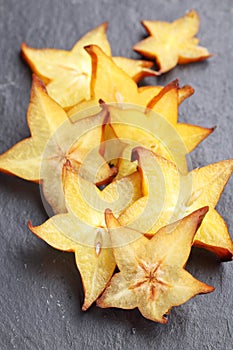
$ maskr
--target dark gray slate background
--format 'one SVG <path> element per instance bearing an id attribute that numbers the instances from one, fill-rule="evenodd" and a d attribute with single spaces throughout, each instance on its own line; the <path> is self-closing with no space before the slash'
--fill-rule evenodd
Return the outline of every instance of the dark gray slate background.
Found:
<path id="1" fill-rule="evenodd" d="M 32 220 L 33 224 L 41 224 L 47 217 L 42 205 L 38 186 L 0 173 L 0 303 L 1 307 L 0 324 L 0 350 L 20 349 L 62 350 L 71 349 L 175 349 L 214 349 L 231 350 L 233 339 L 233 265 L 229 263 L 220 264 L 212 254 L 198 249 L 194 249 L 187 267 L 196 277 L 216 287 L 215 292 L 208 295 L 196 297 L 184 305 L 173 309 L 168 325 L 164 326 L 144 319 L 137 310 L 128 311 L 112 309 L 103 310 L 94 306 L 84 314 L 79 310 L 83 297 L 79 274 L 76 268 L 73 255 L 56 251 L 34 236 L 27 228 L 27 220 Z M 181 84 L 191 84 L 196 90 L 195 95 L 182 105 L 180 111 L 180 120 L 209 127 L 217 126 L 216 131 L 191 154 L 193 166 L 202 166 L 215 161 L 232 157 L 233 145 L 233 41 L 233 0 L 196 0 L 195 2 L 187 0 L 147 0 L 90 1 L 68 0 L 64 1 L 14 0 L 0 0 L 0 43 L 1 47 L 0 106 L 1 127 L 0 132 L 0 152 L 4 151 L 16 142 L 29 135 L 25 119 L 29 96 L 31 80 L 30 71 L 19 55 L 21 41 L 25 41 L 31 46 L 70 49 L 77 39 L 87 31 L 106 20 L 110 22 L 108 33 L 114 55 L 123 55 L 135 58 L 139 56 L 131 51 L 131 47 L 145 35 L 139 20 L 148 19 L 173 20 L 183 15 L 185 11 L 194 7 L 199 11 L 201 18 L 201 26 L 199 36 L 203 45 L 207 46 L 214 56 L 210 61 L 178 67 L 162 77 L 146 79 L 146 84 L 165 84 L 176 78 L 180 78 Z M 233 232 L 233 209 L 232 178 L 221 198 L 218 208 Z"/>

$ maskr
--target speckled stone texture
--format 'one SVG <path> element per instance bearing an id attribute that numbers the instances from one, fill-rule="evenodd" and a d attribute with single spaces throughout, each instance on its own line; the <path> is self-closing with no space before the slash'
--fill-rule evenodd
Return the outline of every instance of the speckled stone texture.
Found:
<path id="1" fill-rule="evenodd" d="M 212 254 L 198 249 L 194 249 L 187 267 L 196 277 L 216 287 L 215 292 L 208 295 L 196 297 L 184 305 L 173 309 L 167 326 L 154 323 L 143 318 L 137 310 L 128 311 L 112 309 L 103 310 L 94 306 L 88 311 L 82 314 L 80 307 L 83 298 L 80 277 L 75 265 L 74 256 L 70 253 L 63 253 L 53 249 L 32 234 L 27 227 L 27 220 L 32 220 L 33 224 L 41 224 L 47 217 L 42 205 L 38 185 L 5 175 L 0 173 L 0 303 L 1 307 L 0 326 L 0 350 L 16 350 L 117 349 L 161 349 L 177 350 L 182 349 L 231 350 L 233 341 L 233 263 L 220 264 Z M 180 107 L 180 120 L 209 127 L 217 126 L 216 131 L 191 154 L 193 167 L 206 165 L 215 161 L 232 157 L 233 153 L 233 41 L 233 0 L 196 0 L 195 2 L 187 0 L 152 0 L 146 1 L 130 0 L 106 1 L 52 0 L 48 1 L 32 0 L 0 0 L 1 65 L 0 86 L 0 152 L 4 151 L 19 140 L 29 135 L 25 117 L 29 98 L 31 79 L 31 72 L 19 56 L 20 44 L 24 41 L 34 47 L 51 47 L 69 49 L 87 31 L 104 21 L 109 21 L 108 35 L 114 55 L 123 55 L 136 58 L 140 56 L 131 51 L 131 47 L 146 34 L 139 22 L 143 19 L 157 19 L 170 21 L 182 16 L 188 10 L 194 7 L 201 15 L 201 26 L 199 34 L 202 44 L 208 48 L 215 56 L 208 61 L 179 67 L 159 78 L 147 78 L 143 83 L 152 84 L 165 84 L 176 78 L 180 79 L 181 84 L 190 84 L 196 89 L 195 94 Z M 233 178 L 227 186 L 221 198 L 218 208 L 233 233 L 233 208 Z"/>

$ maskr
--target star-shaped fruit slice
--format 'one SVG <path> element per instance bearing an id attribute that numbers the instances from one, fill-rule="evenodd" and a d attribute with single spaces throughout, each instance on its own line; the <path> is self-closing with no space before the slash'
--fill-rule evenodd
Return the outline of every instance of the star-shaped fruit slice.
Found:
<path id="1" fill-rule="evenodd" d="M 145 115 L 144 111 L 135 107 L 128 107 L 120 108 L 118 105 L 106 104 L 102 102 L 102 107 L 108 111 L 111 123 L 105 124 L 103 130 L 103 141 L 100 147 L 100 154 L 111 167 L 114 166 L 117 168 L 117 172 L 116 179 L 129 175 L 137 170 L 137 164 L 132 162 L 131 161 L 131 153 L 132 149 L 141 144 L 150 149 L 156 149 L 157 153 L 164 155 L 167 159 L 173 159 L 179 161 L 179 167 L 186 172 L 187 167 L 185 155 L 186 155 L 186 148 L 173 127 L 168 123 L 164 122 L 164 118 L 154 113 L 153 114 L 154 119 Z M 172 141 L 172 147 L 170 147 L 170 142 Z M 172 152 L 174 148 L 176 152 Z M 177 159 L 177 155 L 179 155 L 179 159 Z"/>
<path id="2" fill-rule="evenodd" d="M 195 169 L 186 175 L 181 176 L 175 164 L 155 154 L 144 148 L 136 148 L 133 152 L 133 160 L 137 159 L 142 178 L 142 191 L 144 196 L 130 206 L 119 218 L 122 225 L 129 225 L 133 228 L 142 230 L 148 233 L 155 232 L 164 226 L 186 215 L 203 206 L 209 206 L 209 210 L 195 236 L 194 241 L 194 245 L 210 250 L 214 253 L 222 260 L 231 260 L 233 255 L 233 242 L 228 230 L 227 226 L 223 219 L 214 208 L 217 204 L 222 192 L 233 172 L 233 159 L 221 161 L 204 167 Z"/>
<path id="3" fill-rule="evenodd" d="M 214 130 L 177 122 L 178 100 L 177 84 L 175 82 L 165 87 L 158 95 L 158 100 L 153 109 L 145 110 L 136 106 L 126 105 L 110 104 L 104 105 L 108 110 L 110 115 L 112 128 L 115 132 L 115 136 L 118 142 L 110 147 L 112 156 L 115 150 L 114 160 L 119 158 L 117 179 L 127 175 L 136 170 L 134 166 L 130 161 L 131 150 L 137 146 L 142 146 L 176 163 L 182 173 L 186 172 L 187 164 L 185 155 L 192 150 L 208 135 Z M 128 147 L 123 147 L 123 152 L 120 144 L 124 145 L 128 143 Z M 106 134 L 105 139 L 110 138 Z M 107 130 L 111 130 L 109 127 Z"/>
<path id="4" fill-rule="evenodd" d="M 161 228 L 150 240 L 146 238 L 137 231 L 121 226 L 110 210 L 106 210 L 106 222 L 111 238 L 115 259 L 120 272 L 114 275 L 103 294 L 97 301 L 97 305 L 104 308 L 109 307 L 114 307 L 126 309 L 131 309 L 138 308 L 143 316 L 151 320 L 165 324 L 168 320 L 167 316 L 173 306 L 181 305 L 197 294 L 213 292 L 214 288 L 196 279 L 189 273 L 184 268 L 189 256 L 193 239 L 197 229 L 209 208 L 205 207 L 198 210 L 172 225 Z M 126 244 L 129 240 L 129 237 L 132 241 Z"/>
<path id="5" fill-rule="evenodd" d="M 118 103 L 120 107 L 124 108 L 124 104 L 139 105 L 146 109 L 150 107 L 154 109 L 155 104 L 162 98 L 164 98 L 169 89 L 176 86 L 177 90 L 177 94 L 173 94 L 173 98 L 176 97 L 178 105 L 194 93 L 194 89 L 188 85 L 179 88 L 178 80 L 170 84 L 165 89 L 161 86 L 150 86 L 138 87 L 136 83 L 115 64 L 113 60 L 109 57 L 98 47 L 94 45 L 91 45 L 85 48 L 91 56 L 92 60 L 91 99 L 93 106 L 97 105 L 100 98 L 102 100 L 106 103 Z M 78 113 L 86 108 L 86 107 L 89 102 L 83 102 L 78 104 L 68 111 L 68 114 L 71 118 Z M 178 113 L 178 107 L 176 106 L 172 114 Z M 203 128 L 203 134 L 208 131 Z M 154 98 L 159 94 L 158 99 Z M 162 100 L 160 104 L 164 104 Z"/>
<path id="6" fill-rule="evenodd" d="M 47 90 L 50 96 L 64 108 L 67 109 L 83 100 L 89 100 L 90 96 L 91 66 L 91 59 L 83 47 L 87 45 L 94 44 L 102 48 L 106 55 L 111 56 L 111 49 L 106 35 L 107 23 L 103 24 L 86 33 L 74 46 L 70 51 L 54 49 L 38 49 L 32 48 L 23 43 L 21 47 L 23 57 L 27 61 L 33 72 L 37 74 L 46 85 Z M 140 61 L 119 57 L 113 58 L 118 66 L 129 74 L 137 81 L 144 76 L 155 75 L 155 72 L 149 69 L 154 63 L 138 60 Z"/>
<path id="7" fill-rule="evenodd" d="M 65 251 L 71 251 L 75 253 L 76 263 L 82 279 L 85 296 L 84 303 L 82 309 L 86 311 L 104 290 L 114 271 L 115 267 L 115 260 L 106 228 L 104 217 L 104 213 L 106 206 L 112 207 L 113 212 L 117 215 L 129 205 L 139 198 L 141 194 L 140 176 L 137 172 L 118 181 L 114 181 L 101 191 L 94 185 L 83 179 L 72 167 L 68 160 L 63 169 L 63 179 L 66 202 L 68 213 L 55 215 L 40 226 L 34 227 L 29 222 L 29 228 L 38 236 L 44 240 L 53 247 Z"/>
<path id="8" fill-rule="evenodd" d="M 129 106 L 114 104 L 107 105 L 103 104 L 109 111 L 112 124 L 106 124 L 104 133 L 105 137 L 105 141 L 111 139 L 111 145 L 106 147 L 107 151 L 111 150 L 111 157 L 115 161 L 110 163 L 117 165 L 118 171 L 116 178 L 119 179 L 136 171 L 136 164 L 130 161 L 131 149 L 138 145 L 142 144 L 146 147 L 164 156 L 169 159 L 177 158 L 172 150 L 176 149 L 175 153 L 180 155 L 183 160 L 181 167 L 186 166 L 186 162 L 185 155 L 187 151 L 185 146 L 181 140 L 175 129 L 170 127 L 156 112 L 152 113 L 144 113 L 143 109 L 134 109 L 130 104 Z M 188 85 L 180 88 L 177 80 L 163 88 L 159 86 L 155 87 L 151 86 L 147 89 L 143 86 L 140 90 L 148 93 L 148 98 L 152 99 L 151 103 L 155 104 L 155 95 L 158 95 L 158 111 L 165 116 L 166 120 L 172 119 L 173 124 L 177 123 L 178 115 L 174 117 L 174 113 L 172 107 L 178 112 L 178 105 L 194 93 L 193 88 Z M 195 132 L 192 136 L 200 143 L 201 130 L 203 139 L 209 129 L 194 127 L 194 132 L 199 129 L 200 133 L 195 136 Z M 195 140 L 190 141 L 192 138 L 187 138 L 187 148 L 193 148 Z M 170 94 L 169 89 L 177 88 L 177 93 Z M 105 154 L 102 153 L 103 157 L 109 162 L 110 156 L 106 159 Z M 187 124 L 187 128 L 192 135 L 192 130 Z M 186 124 L 177 124 L 185 128 Z M 161 129 L 166 129 L 167 131 L 161 132 Z M 164 103 L 159 100 L 164 98 Z M 169 145 L 172 140 L 171 148 Z M 161 121 L 164 127 L 161 127 Z M 169 94 L 171 95 L 169 102 Z M 171 111 L 169 112 L 169 107 Z M 157 125 L 159 125 L 159 130 Z"/>
<path id="9" fill-rule="evenodd" d="M 190 179 L 185 176 L 181 176 L 177 166 L 173 163 L 162 157 L 142 147 L 135 147 L 131 153 L 131 159 L 133 163 L 138 163 L 138 170 L 142 179 L 142 194 L 144 195 L 129 207 L 118 217 L 122 225 L 128 225 L 134 229 L 139 229 L 144 232 L 157 231 L 162 227 L 178 219 L 174 214 L 174 208 L 179 211 L 182 217 L 184 213 L 182 205 L 190 191 Z M 188 173 L 187 168 L 183 168 L 184 174 Z M 173 172 L 169 167 L 170 163 L 172 167 Z"/>
<path id="10" fill-rule="evenodd" d="M 199 24 L 200 20 L 197 11 L 192 10 L 183 17 L 178 19 L 171 23 L 159 21 L 142 21 L 142 23 L 149 35 L 149 37 L 141 41 L 134 46 L 134 50 L 149 58 L 155 59 L 159 69 L 157 73 L 160 74 L 164 73 L 172 69 L 178 64 L 184 64 L 192 62 L 205 60 L 211 56 L 207 49 L 198 45 L 199 41 L 195 36 L 199 29 Z"/>
<path id="11" fill-rule="evenodd" d="M 146 107 L 151 100 L 161 91 L 162 87 L 160 86 L 150 86 L 138 87 L 135 81 L 121 69 L 117 66 L 113 58 L 109 57 L 101 48 L 95 45 L 89 45 L 84 48 L 89 54 L 92 60 L 91 96 L 91 99 L 97 101 L 101 99 L 107 103 L 117 102 L 120 103 L 129 103 L 139 105 Z M 185 98 L 184 96 L 188 97 L 193 93 L 193 89 L 189 86 L 185 86 L 180 94 Z M 75 107 L 69 112 L 73 114 L 75 110 Z"/>
<path id="12" fill-rule="evenodd" d="M 109 165 L 101 155 L 101 146 L 104 141 L 104 130 L 109 120 L 109 113 L 104 107 L 95 114 L 90 108 L 87 116 L 85 111 L 77 116 L 77 120 L 68 120 L 49 140 L 44 151 L 41 169 L 42 186 L 45 197 L 55 213 L 65 212 L 66 210 L 64 194 L 62 182 L 62 174 L 63 166 L 68 159 L 74 168 L 82 178 L 98 186 L 106 185 L 117 175 L 117 168 L 113 165 Z"/>
<path id="13" fill-rule="evenodd" d="M 190 86 L 186 86 L 180 89 L 177 80 L 169 84 L 164 88 L 158 87 L 138 88 L 137 84 L 126 74 L 122 70 L 118 68 L 111 58 L 106 55 L 100 48 L 94 45 L 91 45 L 86 48 L 92 59 L 91 99 L 94 105 L 100 98 L 106 103 L 117 103 L 122 110 L 128 106 L 140 106 L 146 110 L 146 114 L 149 115 L 150 111 L 160 114 L 165 120 L 173 125 L 177 130 L 177 134 L 183 139 L 187 149 L 187 153 L 191 151 L 204 139 L 214 130 L 197 126 L 180 123 L 178 123 L 178 111 L 179 103 L 192 94 L 193 90 Z M 85 103 L 77 105 L 69 111 L 70 118 L 85 107 Z M 142 128 L 146 125 L 142 122 Z"/>
<path id="14" fill-rule="evenodd" d="M 34 75 L 31 93 L 31 98 L 27 115 L 27 122 L 32 136 L 19 142 L 0 156 L 0 170 L 17 176 L 30 181 L 41 182 L 46 200 L 52 207 L 55 212 L 66 212 L 61 181 L 62 168 L 67 159 L 74 163 L 77 167 L 81 165 L 89 152 L 89 160 L 85 162 L 86 170 L 84 177 L 89 180 L 91 178 L 99 185 L 109 181 L 112 177 L 116 175 L 116 169 L 110 168 L 99 153 L 99 149 L 102 139 L 103 125 L 108 121 L 108 112 L 102 109 L 99 113 L 76 121 L 71 121 L 67 116 L 66 112 L 48 95 L 42 82 Z"/>

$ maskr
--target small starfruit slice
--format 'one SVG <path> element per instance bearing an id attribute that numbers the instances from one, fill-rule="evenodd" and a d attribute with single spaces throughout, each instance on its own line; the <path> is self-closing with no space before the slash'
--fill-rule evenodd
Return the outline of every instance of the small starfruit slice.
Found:
<path id="1" fill-rule="evenodd" d="M 81 275 L 85 296 L 84 303 L 82 309 L 85 310 L 90 307 L 105 288 L 115 269 L 115 261 L 105 223 L 104 216 L 104 209 L 106 205 L 110 206 L 117 215 L 131 203 L 141 196 L 140 175 L 136 173 L 128 177 L 113 182 L 107 186 L 101 191 L 94 185 L 84 180 L 72 167 L 68 160 L 64 167 L 63 179 L 65 196 L 67 203 L 68 213 L 55 215 L 40 226 L 35 227 L 29 222 L 30 230 L 53 247 L 65 251 L 70 251 L 75 252 L 76 263 Z"/>
<path id="2" fill-rule="evenodd" d="M 185 16 L 178 19 L 171 23 L 159 21 L 142 21 L 142 23 L 149 35 L 149 37 L 141 41 L 134 46 L 134 50 L 149 58 L 155 59 L 159 69 L 156 74 L 162 74 L 174 68 L 178 64 L 184 64 L 192 62 L 205 60 L 211 56 L 207 49 L 198 45 L 199 41 L 195 36 L 198 32 L 200 19 L 198 13 L 194 10 L 190 10 Z"/>
<path id="3" fill-rule="evenodd" d="M 126 309 L 133 309 L 137 307 L 144 317 L 163 324 L 167 323 L 171 307 L 181 305 L 197 294 L 213 292 L 214 288 L 196 279 L 189 273 L 184 268 L 189 256 L 193 239 L 197 229 L 201 223 L 203 218 L 208 210 L 208 207 L 204 207 L 187 216 L 181 220 L 169 226 L 161 228 L 150 240 L 146 238 L 137 231 L 121 226 L 110 210 L 106 210 L 106 222 L 111 238 L 115 259 L 120 272 L 114 275 L 103 294 L 97 301 L 97 305 L 103 308 L 110 307 L 114 307 Z M 129 239 L 129 236 L 132 242 L 125 244 Z"/>
<path id="4" fill-rule="evenodd" d="M 214 208 L 217 204 L 222 192 L 233 172 L 233 159 L 221 161 L 204 167 L 195 169 L 186 175 L 181 176 L 175 164 L 156 155 L 144 148 L 136 148 L 133 153 L 133 160 L 137 159 L 142 177 L 142 191 L 144 196 L 134 203 L 119 216 L 119 220 L 122 225 L 130 225 L 130 227 L 137 229 L 143 229 L 143 223 L 148 233 L 155 232 L 164 226 L 186 215 L 203 206 L 209 205 L 209 210 L 194 238 L 194 245 L 202 247 L 211 251 L 217 255 L 223 261 L 231 260 L 233 255 L 233 242 L 226 225 L 224 221 Z M 148 197 L 151 191 L 151 199 L 148 206 Z M 154 197 L 154 206 L 152 204 Z M 146 216 L 146 220 L 142 219 Z M 147 228 L 151 225 L 150 229 Z"/>
<path id="5" fill-rule="evenodd" d="M 98 45 L 109 56 L 111 56 L 111 48 L 106 36 L 107 22 L 86 33 L 74 46 L 70 51 L 54 49 L 38 49 L 32 48 L 23 43 L 21 49 L 23 57 L 29 65 L 33 72 L 37 74 L 46 85 L 49 95 L 64 108 L 67 109 L 83 100 L 90 100 L 90 94 L 91 66 L 91 61 L 89 56 L 83 48 L 84 46 L 92 44 Z M 140 61 L 119 57 L 113 58 L 118 66 L 137 81 L 144 76 L 155 75 L 155 72 L 149 69 L 154 63 L 138 60 Z"/>

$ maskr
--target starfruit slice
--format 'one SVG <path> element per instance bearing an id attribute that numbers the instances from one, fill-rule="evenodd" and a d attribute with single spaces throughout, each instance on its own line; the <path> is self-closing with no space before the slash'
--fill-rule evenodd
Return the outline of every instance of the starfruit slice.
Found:
<path id="1" fill-rule="evenodd" d="M 208 165 L 202 168 L 195 169 L 186 175 L 181 176 L 175 164 L 156 155 L 144 148 L 136 148 L 133 153 L 133 160 L 137 159 L 142 177 L 142 191 L 144 196 L 134 203 L 120 215 L 119 220 L 122 225 L 130 225 L 130 227 L 143 230 L 144 227 L 148 232 L 155 232 L 164 226 L 186 215 L 203 206 L 209 205 L 209 211 L 206 216 L 196 234 L 194 240 L 194 245 L 200 246 L 213 252 L 223 261 L 231 260 L 233 255 L 233 242 L 224 221 L 214 208 L 215 208 L 223 190 L 233 172 L 233 159 L 221 161 L 217 163 Z"/>
<path id="2" fill-rule="evenodd" d="M 196 279 L 189 273 L 184 268 L 190 253 L 193 238 L 209 207 L 205 207 L 198 210 L 172 225 L 162 228 L 155 234 L 151 240 L 147 239 L 143 235 L 139 236 L 139 232 L 121 226 L 110 210 L 106 210 L 106 223 L 111 237 L 114 255 L 120 272 L 114 275 L 103 294 L 97 301 L 97 305 L 101 307 L 116 307 L 126 309 L 133 309 L 137 307 L 143 316 L 151 320 L 165 324 L 168 320 L 171 307 L 181 305 L 197 294 L 213 292 L 214 288 Z M 131 243 L 125 244 L 130 239 Z"/>
<path id="3" fill-rule="evenodd" d="M 151 100 L 161 91 L 162 87 L 160 86 L 150 86 L 138 87 L 134 80 L 117 66 L 112 58 L 105 54 L 101 48 L 95 45 L 91 45 L 84 47 L 91 57 L 92 61 L 91 95 L 91 99 L 97 101 L 101 99 L 107 103 L 117 102 L 119 103 L 124 102 L 139 105 L 146 107 Z M 189 97 L 193 93 L 193 89 L 186 85 L 180 93 L 183 96 Z M 73 115 L 75 111 L 75 107 L 69 112 Z M 76 108 L 79 108 L 78 104 Z"/>
<path id="4" fill-rule="evenodd" d="M 199 41 L 195 36 L 198 32 L 200 19 L 198 13 L 194 10 L 190 10 L 185 16 L 178 19 L 171 23 L 159 21 L 142 21 L 142 23 L 149 35 L 149 37 L 141 41 L 134 46 L 134 50 L 149 58 L 155 59 L 159 69 L 156 74 L 162 74 L 172 69 L 178 64 L 184 64 L 192 62 L 205 60 L 211 56 L 207 49 L 198 45 Z"/>
<path id="5" fill-rule="evenodd" d="M 94 185 L 83 179 L 72 167 L 68 160 L 63 169 L 64 173 L 63 175 L 64 189 L 68 213 L 54 216 L 40 226 L 34 227 L 29 223 L 30 230 L 53 247 L 65 251 L 70 251 L 75 252 L 76 263 L 81 275 L 85 296 L 84 303 L 82 309 L 85 310 L 90 307 L 105 288 L 115 269 L 115 262 L 104 219 L 104 212 L 106 205 L 111 207 L 117 215 L 129 205 L 139 198 L 141 195 L 140 174 L 136 173 L 117 181 L 112 182 L 101 191 Z"/>
<path id="6" fill-rule="evenodd" d="M 103 24 L 86 33 L 74 46 L 70 51 L 54 49 L 38 49 L 32 48 L 23 43 L 21 47 L 23 57 L 27 61 L 33 72 L 37 74 L 46 85 L 49 95 L 64 108 L 67 109 L 83 100 L 89 100 L 90 96 L 91 61 L 89 56 L 83 48 L 84 46 L 92 44 L 100 46 L 107 55 L 111 57 L 111 49 L 106 35 L 107 23 Z M 116 57 L 114 60 L 116 64 L 137 80 L 145 76 L 154 75 L 154 71 L 149 69 L 153 63 L 128 59 L 126 58 Z"/>
<path id="7" fill-rule="evenodd" d="M 87 117 L 85 111 L 77 116 L 77 120 L 69 120 L 65 123 L 57 131 L 50 139 L 47 144 L 43 154 L 43 160 L 41 166 L 41 173 L 43 192 L 45 197 L 55 213 L 60 213 L 66 211 L 65 201 L 62 183 L 62 171 L 64 163 L 68 160 L 81 177 L 98 186 L 106 185 L 117 175 L 117 168 L 113 165 L 109 165 L 102 156 L 100 151 L 102 142 L 104 142 L 104 130 L 105 126 L 109 121 L 109 112 L 104 108 L 95 114 L 90 109 Z"/>
<path id="8" fill-rule="evenodd" d="M 116 174 L 116 168 L 110 168 L 99 153 L 99 149 L 102 138 L 103 125 L 108 121 L 108 112 L 102 109 L 99 113 L 90 116 L 77 121 L 70 121 L 65 111 L 47 94 L 46 89 L 41 81 L 34 75 L 31 93 L 31 98 L 28 110 L 27 119 L 29 128 L 32 136 L 19 142 L 10 149 L 0 156 L 0 170 L 17 176 L 30 181 L 42 182 L 43 191 L 46 199 L 55 212 L 66 212 L 61 181 L 62 167 L 68 158 L 78 168 L 90 152 L 90 155 L 85 163 L 85 168 L 86 172 L 83 176 L 88 180 L 92 179 L 98 185 L 110 181 Z"/>
<path id="9" fill-rule="evenodd" d="M 131 151 L 129 146 L 133 148 L 137 145 L 142 145 L 160 154 L 169 159 L 176 160 L 179 153 L 179 160 L 183 159 L 181 167 L 186 166 L 186 162 L 185 155 L 187 152 L 186 146 L 181 139 L 175 128 L 170 126 L 171 119 L 176 114 L 172 121 L 175 127 L 178 125 L 185 129 L 186 124 L 177 124 L 178 115 L 178 104 L 188 97 L 192 95 L 194 91 L 191 87 L 187 85 L 179 89 L 178 81 L 174 81 L 164 88 L 160 87 L 151 87 L 147 90 L 148 94 L 152 99 L 153 107 L 156 103 L 154 95 L 156 89 L 158 107 L 158 111 L 164 115 L 164 119 L 155 112 L 151 113 L 142 109 L 126 104 L 102 104 L 109 112 L 112 124 L 106 124 L 104 132 L 104 137 L 105 141 L 111 140 L 111 144 L 108 146 L 104 143 L 104 148 L 108 152 L 102 152 L 102 156 L 109 162 L 116 165 L 118 169 L 117 178 L 128 175 L 136 171 L 136 164 L 130 162 Z M 190 136 L 189 140 L 185 135 L 187 146 L 190 150 L 195 146 L 195 142 L 200 142 L 202 138 L 206 137 L 207 133 L 210 133 L 210 129 L 206 129 L 193 126 L 194 132 L 192 134 L 192 128 L 187 125 L 187 132 L 190 131 Z M 170 94 L 170 90 L 175 88 L 177 93 Z M 145 91 L 144 87 L 140 90 Z M 200 131 L 198 135 L 197 129 Z M 106 153 L 108 156 L 106 159 Z"/>
<path id="10" fill-rule="evenodd" d="M 178 147 L 174 144 L 180 141 L 186 149 L 186 153 L 188 153 L 195 149 L 200 142 L 201 142 L 213 132 L 215 128 L 206 128 L 189 124 L 179 123 L 178 120 L 178 89 L 177 82 L 172 82 L 162 89 L 158 95 L 148 104 L 147 109 L 144 114 L 142 112 L 141 125 L 136 126 L 141 128 L 139 130 L 128 130 L 133 127 L 133 119 L 134 113 L 132 108 L 125 106 L 125 109 L 117 108 L 111 110 L 111 122 L 117 122 L 114 126 L 116 133 L 119 138 L 127 138 L 127 134 L 129 135 L 128 139 L 140 140 L 141 144 L 150 149 L 166 157 L 170 157 L 164 153 L 160 153 L 160 150 L 158 146 L 158 142 L 151 140 L 162 137 L 160 144 L 165 143 L 165 145 L 170 147 L 169 151 L 173 154 L 172 149 Z M 157 128 L 157 132 L 153 134 L 153 137 L 143 137 L 144 131 L 153 130 Z M 120 120 L 129 122 L 128 126 L 124 125 L 118 124 Z M 159 124 L 164 124 L 160 126 L 161 132 L 159 128 Z"/>
<path id="11" fill-rule="evenodd" d="M 140 106 L 146 109 L 146 113 L 149 117 L 150 112 L 155 112 L 163 116 L 166 121 L 177 127 L 177 134 L 183 139 L 187 149 L 187 153 L 191 151 L 214 130 L 193 125 L 178 123 L 178 107 L 180 102 L 193 93 L 193 89 L 187 86 L 180 89 L 179 84 L 177 80 L 169 84 L 164 88 L 158 87 L 138 88 L 135 82 L 115 65 L 112 59 L 105 54 L 99 47 L 92 45 L 85 48 L 92 57 L 92 65 L 91 94 L 93 106 L 101 98 L 106 104 L 113 103 L 118 104 L 119 108 L 123 110 L 127 105 Z M 78 104 L 69 111 L 70 118 L 84 108 L 85 104 Z M 141 128 L 147 127 L 143 119 Z M 122 137 L 116 132 L 119 138 Z M 132 125 L 132 117 L 131 122 Z"/>
<path id="12" fill-rule="evenodd" d="M 146 110 L 146 111 L 138 106 L 133 106 L 125 104 L 109 104 L 105 105 L 109 112 L 111 120 L 111 126 L 115 133 L 116 142 L 114 148 L 113 141 L 111 147 L 112 158 L 120 160 L 117 164 L 118 170 L 117 178 L 130 174 L 134 165 L 130 162 L 131 150 L 137 146 L 142 146 L 176 163 L 179 169 L 184 173 L 187 168 L 187 164 L 185 156 L 190 151 L 209 134 L 214 130 L 180 123 L 177 122 L 177 111 L 178 109 L 176 84 L 170 84 L 159 93 L 158 102 L 154 105 L 154 109 Z M 113 137 L 105 134 L 105 140 Z M 112 129 L 108 128 L 105 133 Z M 122 147 L 127 144 L 129 147 Z M 115 150 L 115 157 L 113 155 Z"/>

